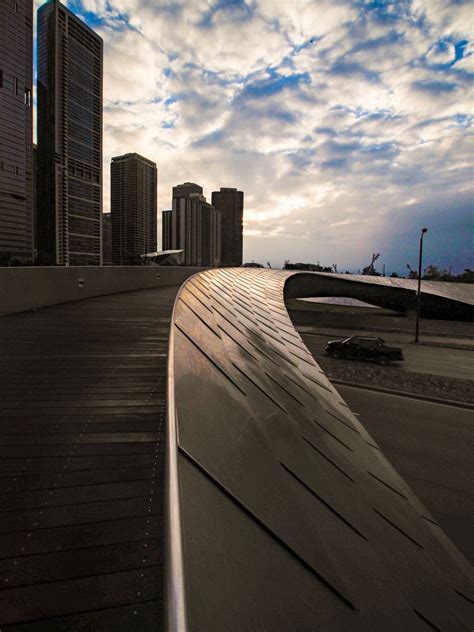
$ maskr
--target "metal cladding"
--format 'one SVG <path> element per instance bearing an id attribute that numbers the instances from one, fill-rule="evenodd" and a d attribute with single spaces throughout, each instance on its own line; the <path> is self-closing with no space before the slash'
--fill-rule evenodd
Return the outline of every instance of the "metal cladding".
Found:
<path id="1" fill-rule="evenodd" d="M 262 630 L 388 631 L 471 630 L 474 619 L 474 585 L 472 569 L 390 464 L 319 368 L 291 324 L 283 300 L 285 283 L 299 273 L 239 268 L 211 270 L 195 275 L 182 286 L 175 303 L 170 334 L 167 467 L 168 481 L 167 531 L 168 535 L 167 629 L 183 631 Z"/>
<path id="2" fill-rule="evenodd" d="M 417 301 L 416 297 L 418 281 L 413 279 L 403 279 L 365 275 L 338 274 L 315 272 L 302 272 L 293 276 L 286 286 L 285 293 L 285 298 L 302 298 L 308 296 L 341 296 L 355 298 L 383 307 L 397 311 L 416 310 Z M 421 284 L 422 301 L 421 306 L 421 316 L 425 318 L 444 318 L 454 320 L 472 320 L 474 316 L 474 294 L 472 284 L 431 281 L 423 280 Z"/>

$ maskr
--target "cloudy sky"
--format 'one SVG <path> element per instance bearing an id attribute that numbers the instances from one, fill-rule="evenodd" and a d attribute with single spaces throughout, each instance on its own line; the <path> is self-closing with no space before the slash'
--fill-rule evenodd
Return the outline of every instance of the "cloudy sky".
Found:
<path id="1" fill-rule="evenodd" d="M 68 0 L 67 4 L 104 38 L 104 210 L 109 210 L 109 165 L 111 156 L 136 151 L 157 162 L 159 171 L 159 212 L 170 207 L 171 186 L 189 180 L 201 184 L 208 199 L 218 187 L 237 187 L 245 192 L 244 258 L 280 266 L 285 259 L 337 264 L 339 270 L 357 271 L 370 262 L 372 252 L 380 252 L 379 269 L 406 273 L 406 262 L 416 268 L 419 230 L 426 225 L 426 262 L 459 271 L 474 264 L 470 256 L 472 230 L 473 145 L 472 141 L 474 56 L 472 3 L 461 0 Z"/>

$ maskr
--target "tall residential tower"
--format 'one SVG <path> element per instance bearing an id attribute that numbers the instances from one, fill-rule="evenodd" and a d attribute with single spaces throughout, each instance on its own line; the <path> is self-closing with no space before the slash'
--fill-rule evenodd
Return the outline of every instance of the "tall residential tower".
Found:
<path id="1" fill-rule="evenodd" d="M 17 258 L 23 261 L 32 261 L 34 257 L 34 222 L 32 192 L 32 77 L 33 63 L 32 56 L 33 0 L 1 0 L 0 5 L 0 256 Z"/>
<path id="2" fill-rule="evenodd" d="M 157 251 L 157 168 L 154 162 L 136 153 L 130 153 L 112 158 L 111 167 L 111 209 L 112 231 L 112 260 L 114 265 L 138 264 L 141 260 L 140 256 Z"/>
<path id="3" fill-rule="evenodd" d="M 238 266 L 242 265 L 243 248 L 243 221 L 244 193 L 234 188 L 221 188 L 220 191 L 212 192 L 212 205 L 219 210 L 221 214 L 222 234 L 222 247 L 221 264 L 224 266 Z"/>
<path id="4" fill-rule="evenodd" d="M 162 212 L 162 250 L 164 251 L 172 249 L 172 210 L 167 210 Z"/>
<path id="5" fill-rule="evenodd" d="M 193 183 L 187 182 L 173 188 L 173 208 L 171 212 L 165 211 L 163 215 L 163 245 L 167 244 L 173 249 L 184 249 L 184 265 L 194 266 L 213 267 L 219 265 L 221 254 L 221 224 L 220 213 L 211 205 L 206 202 L 202 187 Z"/>
<path id="6" fill-rule="evenodd" d="M 41 258 L 60 265 L 101 265 L 102 205 L 102 95 L 103 73 L 103 41 L 96 33 L 57 0 L 51 0 L 38 9 L 38 166 L 37 177 L 38 253 Z"/>

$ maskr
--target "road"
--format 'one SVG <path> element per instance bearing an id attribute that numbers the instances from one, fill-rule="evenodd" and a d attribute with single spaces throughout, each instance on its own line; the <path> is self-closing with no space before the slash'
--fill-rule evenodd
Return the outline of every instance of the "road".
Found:
<path id="1" fill-rule="evenodd" d="M 394 346 L 402 347 L 406 362 L 396 363 L 392 366 L 408 371 L 426 373 L 464 379 L 474 379 L 474 352 L 469 350 L 410 344 L 393 343 Z M 329 339 L 338 339 L 324 334 L 301 334 L 306 345 L 316 359 L 320 357 L 327 357 L 324 350 L 326 344 Z M 387 339 L 387 344 L 392 345 Z"/>
<path id="2" fill-rule="evenodd" d="M 474 562 L 474 462 L 472 457 L 474 445 L 474 412 L 466 409 L 350 387 L 335 385 L 339 392 L 381 448 L 384 454 L 438 521 L 450 538 L 470 561 Z"/>

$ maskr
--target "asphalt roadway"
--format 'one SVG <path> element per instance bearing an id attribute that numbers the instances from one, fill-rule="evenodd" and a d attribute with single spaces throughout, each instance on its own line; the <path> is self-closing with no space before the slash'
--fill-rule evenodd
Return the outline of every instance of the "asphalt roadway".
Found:
<path id="1" fill-rule="evenodd" d="M 352 387 L 335 385 L 339 392 L 381 448 L 384 454 L 434 516 L 450 538 L 469 560 L 474 563 L 474 462 L 472 457 L 474 444 L 474 414 L 472 410 Z"/>
<path id="2" fill-rule="evenodd" d="M 405 361 L 394 363 L 393 366 L 403 370 L 464 379 L 474 379 L 474 351 L 468 350 L 425 345 L 403 344 L 395 342 L 391 343 L 388 338 L 383 336 L 388 345 L 402 347 Z M 344 339 L 344 337 L 331 336 L 327 334 L 301 334 L 306 345 L 316 359 L 326 357 L 324 350 L 327 340 Z"/>

